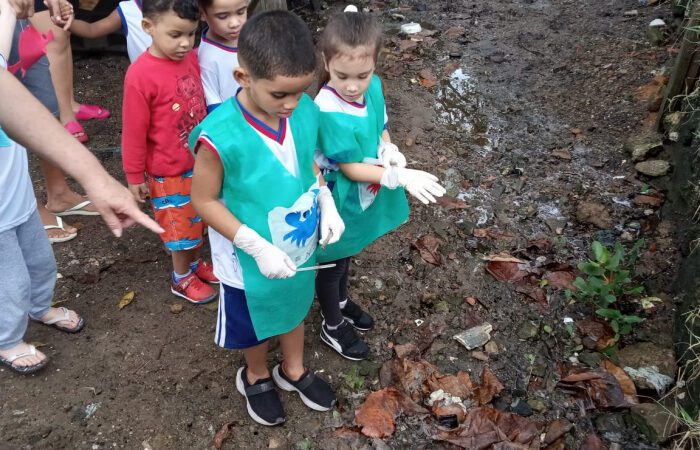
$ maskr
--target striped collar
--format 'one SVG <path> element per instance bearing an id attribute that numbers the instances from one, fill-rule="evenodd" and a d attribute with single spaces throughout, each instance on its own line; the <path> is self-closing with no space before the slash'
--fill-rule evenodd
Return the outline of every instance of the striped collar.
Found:
<path id="1" fill-rule="evenodd" d="M 220 49 L 228 52 L 237 53 L 239 48 L 225 45 L 215 41 L 207 37 L 209 29 L 208 25 L 203 28 L 202 34 L 201 41 L 214 46 Z"/>
<path id="2" fill-rule="evenodd" d="M 245 119 L 254 129 L 270 139 L 280 144 L 283 144 L 286 135 L 287 123 L 287 119 L 279 119 L 279 123 L 278 130 L 275 130 L 254 116 L 248 111 L 245 108 L 238 99 L 238 93 L 242 90 L 239 88 L 237 93 L 235 99 Z"/>
<path id="3" fill-rule="evenodd" d="M 324 84 L 322 88 L 331 92 L 337 97 L 344 102 L 348 104 L 357 108 L 365 108 L 366 106 L 366 101 L 361 103 L 359 102 L 350 102 L 344 99 L 335 89 L 331 87 L 326 84 Z"/>

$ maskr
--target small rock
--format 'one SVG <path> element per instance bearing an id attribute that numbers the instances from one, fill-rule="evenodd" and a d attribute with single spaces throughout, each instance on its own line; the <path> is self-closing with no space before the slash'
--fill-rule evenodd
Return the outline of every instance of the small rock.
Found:
<path id="1" fill-rule="evenodd" d="M 652 177 L 660 177 L 666 175 L 670 169 L 670 162 L 663 160 L 650 160 L 646 161 L 640 162 L 635 165 L 635 169 L 642 174 Z"/>
<path id="2" fill-rule="evenodd" d="M 543 400 L 536 398 L 530 398 L 527 402 L 528 404 L 531 408 L 539 413 L 542 413 L 548 410 L 547 406 Z"/>
<path id="3" fill-rule="evenodd" d="M 539 324 L 533 322 L 529 320 L 524 320 L 520 325 L 517 331 L 517 335 L 519 339 L 526 340 L 535 338 L 539 332 Z"/>
<path id="4" fill-rule="evenodd" d="M 559 148 L 552 151 L 552 155 L 558 158 L 569 161 L 573 158 L 572 157 L 571 153 L 568 149 L 564 148 Z"/>
<path id="5" fill-rule="evenodd" d="M 277 438 L 271 437 L 268 444 L 268 448 L 272 449 L 276 449 L 281 448 L 281 443 Z"/>
<path id="6" fill-rule="evenodd" d="M 580 361 L 590 367 L 598 367 L 601 361 L 601 355 L 596 352 L 581 352 L 578 357 Z"/>
<path id="7" fill-rule="evenodd" d="M 511 405 L 511 411 L 515 414 L 526 417 L 533 415 L 533 410 L 530 405 L 526 402 L 520 399 L 516 399 Z"/>
<path id="8" fill-rule="evenodd" d="M 632 420 L 651 443 L 660 443 L 665 441 L 676 432 L 678 425 L 678 421 L 673 418 L 664 406 L 657 403 L 645 403 L 632 406 L 630 410 Z"/>
<path id="9" fill-rule="evenodd" d="M 660 207 L 663 203 L 662 198 L 645 195 L 637 195 L 633 200 L 633 204 L 640 206 L 646 206 L 646 205 L 654 207 Z"/>
<path id="10" fill-rule="evenodd" d="M 660 395 L 667 391 L 672 386 L 674 382 L 673 378 L 664 374 L 661 374 L 656 366 L 649 366 L 636 369 L 629 367 L 624 367 L 625 372 L 628 374 L 636 386 L 640 389 L 653 389 Z"/>
<path id="11" fill-rule="evenodd" d="M 175 303 L 170 306 L 170 312 L 174 314 L 178 314 L 183 311 L 183 305 L 179 303 Z"/>
<path id="12" fill-rule="evenodd" d="M 624 146 L 624 150 L 630 154 L 633 162 L 639 162 L 644 160 L 649 156 L 655 155 L 663 149 L 663 139 L 662 134 L 650 132 L 628 139 Z"/>
<path id="13" fill-rule="evenodd" d="M 595 426 L 599 433 L 605 436 L 611 436 L 615 434 L 620 434 L 626 427 L 624 416 L 618 413 L 603 413 L 596 417 L 595 422 Z"/>
<path id="14" fill-rule="evenodd" d="M 483 345 L 491 339 L 490 333 L 493 328 L 491 324 L 487 322 L 483 323 L 483 324 L 473 327 L 455 335 L 452 337 L 467 348 L 467 350 L 472 350 Z"/>
<path id="15" fill-rule="evenodd" d="M 636 9 L 632 10 L 624 11 L 623 16 L 628 17 L 634 17 L 638 16 L 639 12 Z"/>
<path id="16" fill-rule="evenodd" d="M 463 177 L 457 169 L 453 168 L 450 168 L 445 171 L 443 179 L 444 180 L 443 184 L 446 190 L 448 195 L 452 197 L 456 197 L 460 192 L 461 188 L 461 184 Z"/>
<path id="17" fill-rule="evenodd" d="M 489 359 L 488 355 L 483 352 L 475 350 L 474 350 L 470 352 L 470 356 L 475 359 L 482 361 L 488 361 Z"/>
<path id="18" fill-rule="evenodd" d="M 576 217 L 580 222 L 592 224 L 601 229 L 609 229 L 613 227 L 614 223 L 607 209 L 601 204 L 590 202 L 580 202 L 577 207 Z"/>
<path id="19" fill-rule="evenodd" d="M 499 353 L 499 349 L 497 343 L 492 340 L 486 343 L 484 348 L 487 354 L 497 354 Z"/>
<path id="20" fill-rule="evenodd" d="M 659 46 L 664 44 L 665 39 L 665 35 L 666 23 L 661 19 L 658 18 L 651 21 L 647 29 L 647 36 L 651 44 Z"/>
<path id="21" fill-rule="evenodd" d="M 567 222 L 565 219 L 551 218 L 549 218 L 544 220 L 549 229 L 559 235 L 562 234 Z"/>
<path id="22" fill-rule="evenodd" d="M 626 347 L 618 352 L 618 356 L 619 366 L 623 368 L 630 376 L 638 388 L 644 390 L 655 390 L 660 393 L 665 391 L 672 384 L 677 371 L 677 366 L 674 352 L 672 348 L 660 346 L 650 342 L 641 342 Z"/>

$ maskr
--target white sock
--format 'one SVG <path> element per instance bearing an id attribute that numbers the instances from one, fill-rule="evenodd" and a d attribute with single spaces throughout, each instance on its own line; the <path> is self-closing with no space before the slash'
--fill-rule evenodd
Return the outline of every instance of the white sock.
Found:
<path id="1" fill-rule="evenodd" d="M 339 303 L 340 309 L 344 309 L 348 301 L 348 298 L 346 298 L 346 299 L 342 301 Z"/>
<path id="2" fill-rule="evenodd" d="M 192 273 L 192 270 L 188 270 L 185 274 L 177 274 L 174 270 L 173 273 L 173 279 L 176 284 L 184 278 L 188 276 Z"/>
<path id="3" fill-rule="evenodd" d="M 343 324 L 344 320 L 340 320 L 342 321 L 338 324 L 333 326 L 329 325 L 326 322 L 325 326 L 327 329 L 332 331 L 336 330 Z"/>

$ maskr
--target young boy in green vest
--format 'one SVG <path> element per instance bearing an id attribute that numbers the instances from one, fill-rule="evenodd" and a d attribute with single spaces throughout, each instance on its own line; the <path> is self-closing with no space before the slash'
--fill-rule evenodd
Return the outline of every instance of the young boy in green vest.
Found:
<path id="1" fill-rule="evenodd" d="M 230 255 L 239 278 L 231 286 L 223 283 L 216 334 L 216 343 L 225 348 L 242 349 L 246 364 L 237 371 L 236 388 L 245 397 L 249 414 L 258 423 L 270 426 L 283 423 L 286 417 L 274 384 L 284 390 L 297 392 L 305 404 L 314 410 L 328 411 L 337 400 L 330 386 L 303 366 L 304 332 L 303 321 L 313 300 L 317 242 L 329 244 L 337 241 L 345 229 L 331 195 L 313 160 L 317 142 L 319 109 L 304 92 L 313 81 L 316 62 L 312 37 L 306 25 L 294 14 L 284 11 L 274 11 L 254 16 L 240 31 L 238 53 L 240 66 L 232 74 L 241 87 L 235 96 L 225 101 L 194 129 L 190 137 L 190 147 L 197 153 L 192 188 L 192 202 L 204 221 L 233 243 Z M 267 365 L 268 337 L 279 336 L 284 360 L 269 371 Z"/>

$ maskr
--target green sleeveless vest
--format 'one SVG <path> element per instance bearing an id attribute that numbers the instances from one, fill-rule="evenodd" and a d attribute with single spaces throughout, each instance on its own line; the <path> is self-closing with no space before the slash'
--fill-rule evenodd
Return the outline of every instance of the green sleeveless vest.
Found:
<path id="1" fill-rule="evenodd" d="M 315 251 L 318 240 L 318 183 L 312 169 L 318 129 L 318 108 L 305 93 L 294 112 L 287 122 L 295 143 L 298 165 L 298 177 L 292 176 L 245 119 L 235 97 L 228 99 L 195 128 L 189 138 L 190 148 L 194 149 L 198 138 L 204 136 L 213 143 L 219 154 L 224 170 L 222 194 L 228 208 L 241 222 L 287 253 L 298 267 L 316 265 Z M 238 251 L 249 312 L 258 340 L 292 331 L 304 319 L 313 300 L 315 271 L 298 272 L 294 277 L 280 280 L 269 280 L 261 274 L 254 259 L 243 251 Z"/>
<path id="2" fill-rule="evenodd" d="M 409 208 L 405 193 L 402 188 L 391 190 L 377 184 L 359 183 L 350 180 L 339 170 L 323 175 L 326 181 L 333 184 L 333 196 L 340 214 L 347 227 L 339 242 L 329 245 L 325 250 L 319 249 L 317 255 L 319 262 L 327 262 L 355 255 L 378 238 L 405 223 L 408 218 Z M 360 162 L 381 165 L 377 158 L 377 147 L 384 128 L 384 98 L 379 78 L 374 75 L 365 94 L 367 117 L 359 117 L 337 112 L 320 112 L 319 144 L 322 151 L 326 157 L 340 163 Z"/>

